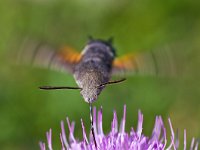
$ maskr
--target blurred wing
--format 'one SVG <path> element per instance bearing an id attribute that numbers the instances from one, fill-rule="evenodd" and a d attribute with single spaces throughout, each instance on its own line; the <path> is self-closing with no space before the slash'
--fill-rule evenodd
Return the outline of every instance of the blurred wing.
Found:
<path id="1" fill-rule="evenodd" d="M 18 60 L 21 63 L 30 64 L 34 66 L 48 68 L 58 71 L 66 71 L 69 73 L 73 73 L 74 67 L 80 60 L 82 56 L 80 55 L 82 54 L 69 47 L 66 47 L 66 46 L 57 51 L 55 48 L 49 46 L 49 45 L 42 43 L 36 43 L 38 42 L 27 40 L 29 41 L 25 41 L 21 48 L 21 49 Z"/>
<path id="2" fill-rule="evenodd" d="M 147 52 L 134 54 L 132 53 L 115 59 L 113 63 L 112 75 L 136 74 L 143 75 L 150 75 L 167 76 L 171 76 L 175 75 L 175 68 L 172 56 L 169 49 L 163 49 L 161 50 L 149 51 Z"/>

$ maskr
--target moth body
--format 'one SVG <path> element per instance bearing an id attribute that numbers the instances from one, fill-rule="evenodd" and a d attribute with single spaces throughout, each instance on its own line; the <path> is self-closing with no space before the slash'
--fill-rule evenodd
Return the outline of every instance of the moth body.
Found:
<path id="1" fill-rule="evenodd" d="M 101 84 L 109 81 L 111 76 L 112 64 L 115 57 L 115 52 L 112 46 L 107 42 L 99 40 L 92 40 L 87 44 L 82 53 L 82 57 L 78 64 L 75 66 L 73 74 L 77 84 L 82 89 L 80 93 L 83 97 L 85 101 L 89 103 L 95 101 L 101 92 L 103 88 L 104 87 L 97 87 Z"/>
<path id="2" fill-rule="evenodd" d="M 116 53 L 114 48 L 113 48 L 111 39 L 107 40 L 103 40 L 95 39 L 90 38 L 89 41 L 84 48 L 81 53 L 68 46 L 63 47 L 57 51 L 53 48 L 46 44 L 40 44 L 30 41 L 30 44 L 24 44 L 22 47 L 23 50 L 30 50 L 20 54 L 20 61 L 29 62 L 36 66 L 45 67 L 55 70 L 60 71 L 65 71 L 73 75 L 78 86 L 79 87 L 61 86 L 43 86 L 39 89 L 49 90 L 62 89 L 74 89 L 81 90 L 80 92 L 86 102 L 91 103 L 95 101 L 105 86 L 109 84 L 118 83 L 125 80 L 110 81 L 111 76 L 120 75 L 147 75 L 168 76 L 172 76 L 176 75 L 176 70 L 171 53 L 168 49 L 159 50 L 142 52 L 133 52 L 116 58 Z"/>

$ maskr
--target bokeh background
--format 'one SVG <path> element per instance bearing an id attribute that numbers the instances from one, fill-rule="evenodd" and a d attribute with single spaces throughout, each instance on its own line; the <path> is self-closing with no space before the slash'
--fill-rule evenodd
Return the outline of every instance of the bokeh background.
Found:
<path id="1" fill-rule="evenodd" d="M 80 120 L 82 117 L 88 132 L 90 128 L 89 121 L 89 109 L 88 104 L 84 102 L 78 91 L 44 91 L 38 90 L 38 86 L 45 85 L 66 85 L 71 86 L 76 85 L 72 76 L 70 75 L 40 68 L 34 68 L 30 66 L 16 64 L 15 54 L 19 51 L 22 42 L 27 36 L 38 41 L 45 41 L 54 45 L 59 45 L 68 44 L 81 51 L 87 41 L 87 36 L 91 35 L 98 38 L 106 39 L 112 35 L 114 38 L 114 45 L 119 55 L 135 51 L 147 51 L 153 49 L 163 49 L 167 46 L 173 53 L 178 65 L 178 76 L 174 78 L 161 78 L 150 76 L 129 76 L 127 81 L 118 85 L 108 86 L 101 94 L 98 101 L 93 104 L 98 108 L 103 105 L 103 113 L 104 131 L 109 132 L 113 109 L 118 112 L 118 119 L 122 116 L 123 105 L 127 104 L 127 119 L 126 130 L 129 130 L 131 126 L 137 127 L 137 113 L 139 108 L 144 114 L 144 133 L 150 136 L 156 115 L 162 115 L 168 130 L 167 117 L 171 118 L 175 130 L 179 128 L 181 140 L 183 137 L 183 129 L 187 129 L 188 142 L 190 142 L 192 137 L 200 138 L 200 80 L 200 71 L 199 67 L 200 63 L 200 1 L 196 0 L 170 0 L 166 1 L 154 0 L 126 0 L 122 1 L 118 0 L 102 0 L 100 1 L 90 0 L 2 0 L 0 2 L 0 150 L 13 150 L 39 149 L 38 142 L 46 140 L 45 133 L 49 128 L 53 128 L 53 144 L 55 149 L 59 148 L 59 143 L 60 121 L 68 117 L 76 122 L 75 133 L 76 137 L 82 139 Z"/>

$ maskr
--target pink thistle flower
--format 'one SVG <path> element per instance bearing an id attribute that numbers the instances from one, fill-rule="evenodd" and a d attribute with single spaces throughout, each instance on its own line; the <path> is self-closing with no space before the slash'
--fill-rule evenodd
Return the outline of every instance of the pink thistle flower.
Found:
<path id="1" fill-rule="evenodd" d="M 113 120 L 111 123 L 111 130 L 108 134 L 104 134 L 102 124 L 102 107 L 98 112 L 98 116 L 96 116 L 96 110 L 95 106 L 93 110 L 94 126 L 94 131 L 97 144 L 97 149 L 102 150 L 177 150 L 179 147 L 179 141 L 178 137 L 175 138 L 174 130 L 173 130 L 171 121 L 172 120 L 168 119 L 171 134 L 170 139 L 168 145 L 167 142 L 166 129 L 163 122 L 161 116 L 156 116 L 155 123 L 152 133 L 151 137 L 146 136 L 142 133 L 143 127 L 143 115 L 140 110 L 138 113 L 138 121 L 137 130 L 134 130 L 134 128 L 131 128 L 130 132 L 125 132 L 126 114 L 126 106 L 124 106 L 123 118 L 122 118 L 119 129 L 118 126 L 117 114 L 114 110 L 113 116 Z M 66 120 L 68 125 L 69 133 L 69 139 L 67 140 L 66 134 L 63 121 L 61 121 L 61 131 L 60 135 L 61 147 L 62 150 L 96 150 L 92 135 L 90 134 L 90 138 L 88 139 L 82 119 L 81 120 L 83 140 L 79 141 L 74 137 L 74 130 L 75 124 L 73 121 L 71 124 L 68 118 Z M 46 133 L 47 139 L 47 144 L 48 150 L 53 150 L 52 145 L 51 135 L 53 134 L 51 129 Z M 198 142 L 193 138 L 190 146 L 190 150 L 198 150 Z M 184 150 L 186 150 L 186 130 L 184 130 L 184 140 L 183 144 Z M 46 150 L 46 145 L 42 142 L 39 143 L 41 150 Z"/>

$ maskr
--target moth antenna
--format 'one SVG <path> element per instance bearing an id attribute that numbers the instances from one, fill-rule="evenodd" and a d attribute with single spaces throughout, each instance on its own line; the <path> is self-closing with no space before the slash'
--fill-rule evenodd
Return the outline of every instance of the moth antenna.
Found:
<path id="1" fill-rule="evenodd" d="M 111 37 L 107 40 L 108 42 L 108 43 L 112 44 L 114 39 L 115 38 Z"/>
<path id="2" fill-rule="evenodd" d="M 88 37 L 89 41 L 91 41 L 95 39 L 90 35 L 88 35 Z"/>
<path id="3" fill-rule="evenodd" d="M 125 81 L 127 79 L 125 78 L 121 78 L 123 79 L 112 81 L 106 82 L 101 84 L 98 86 L 97 87 L 99 88 L 106 85 L 111 84 L 119 83 Z"/>
<path id="4" fill-rule="evenodd" d="M 77 87 L 67 87 L 61 86 L 61 87 L 47 86 L 43 86 L 39 87 L 39 89 L 44 90 L 52 90 L 65 89 L 73 89 L 77 90 L 77 89 L 81 90 L 83 88 Z"/>

